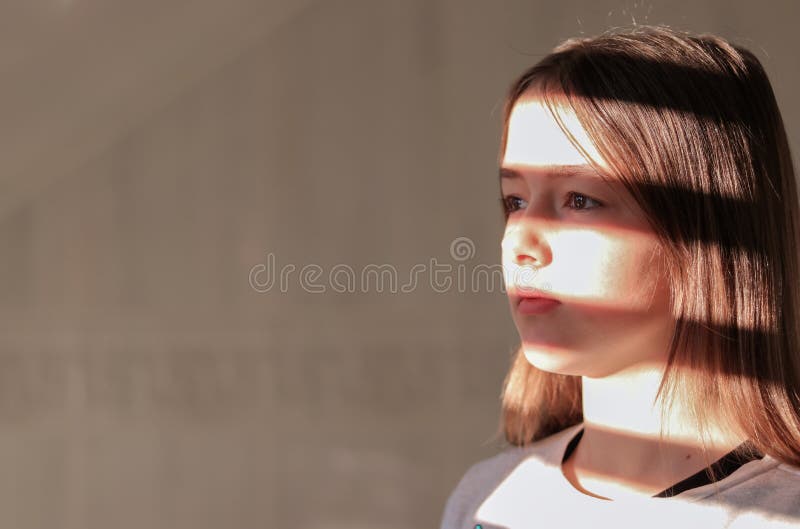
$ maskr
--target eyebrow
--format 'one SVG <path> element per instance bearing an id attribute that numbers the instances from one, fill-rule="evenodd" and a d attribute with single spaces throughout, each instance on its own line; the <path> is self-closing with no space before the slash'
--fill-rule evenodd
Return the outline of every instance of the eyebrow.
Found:
<path id="1" fill-rule="evenodd" d="M 566 177 L 580 175 L 599 177 L 599 175 L 590 165 L 554 165 L 550 166 L 544 166 L 535 170 L 540 171 L 549 176 L 558 177 Z M 499 167 L 499 177 L 502 179 L 519 179 L 523 178 L 523 172 L 507 167 Z"/>

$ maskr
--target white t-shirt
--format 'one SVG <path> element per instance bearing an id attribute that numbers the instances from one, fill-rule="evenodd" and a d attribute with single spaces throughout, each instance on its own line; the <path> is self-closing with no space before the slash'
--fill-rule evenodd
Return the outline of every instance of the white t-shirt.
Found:
<path id="1" fill-rule="evenodd" d="M 636 496 L 611 501 L 587 495 L 576 489 L 561 472 L 561 461 L 568 443 L 584 425 L 579 423 L 524 447 L 511 446 L 498 454 L 475 464 L 468 469 L 447 500 L 440 529 L 613 528 L 698 528 L 702 529 L 800 527 L 800 468 L 784 464 L 767 455 L 760 459 L 747 462 L 719 481 L 690 489 L 668 498 Z"/>

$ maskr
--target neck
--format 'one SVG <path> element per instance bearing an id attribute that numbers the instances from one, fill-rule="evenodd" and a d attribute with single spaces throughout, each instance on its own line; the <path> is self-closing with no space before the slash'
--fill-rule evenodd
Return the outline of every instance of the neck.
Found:
<path id="1" fill-rule="evenodd" d="M 630 493 L 652 495 L 706 467 L 744 441 L 741 436 L 723 430 L 716 425 L 709 425 L 705 441 L 687 409 L 679 402 L 675 402 L 667 414 L 661 415 L 662 399 L 656 400 L 656 395 L 663 373 L 663 367 L 636 367 L 602 378 L 582 378 L 584 433 L 570 461 L 570 468 L 579 484 L 614 496 Z"/>

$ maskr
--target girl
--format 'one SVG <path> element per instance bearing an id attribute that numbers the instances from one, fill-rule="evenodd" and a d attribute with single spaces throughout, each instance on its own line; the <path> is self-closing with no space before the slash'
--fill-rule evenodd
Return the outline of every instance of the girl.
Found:
<path id="1" fill-rule="evenodd" d="M 506 98 L 499 176 L 506 226 L 501 248 L 509 303 L 522 342 L 503 386 L 500 434 L 509 445 L 501 453 L 471 466 L 451 494 L 444 509 L 441 529 L 615 526 L 767 527 L 774 523 L 800 527 L 800 348 L 797 190 L 788 142 L 772 88 L 758 59 L 750 52 L 713 35 L 694 36 L 663 27 L 646 27 L 567 41 L 514 81 Z"/>

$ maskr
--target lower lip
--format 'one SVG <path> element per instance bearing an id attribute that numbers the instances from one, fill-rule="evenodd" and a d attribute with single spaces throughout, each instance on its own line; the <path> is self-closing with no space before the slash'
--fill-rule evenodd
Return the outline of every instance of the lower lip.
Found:
<path id="1" fill-rule="evenodd" d="M 561 303 L 556 300 L 544 298 L 522 298 L 517 307 L 518 312 L 522 314 L 542 314 L 551 311 Z"/>

